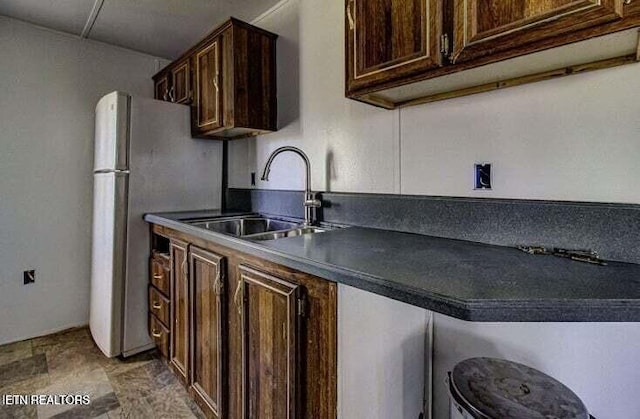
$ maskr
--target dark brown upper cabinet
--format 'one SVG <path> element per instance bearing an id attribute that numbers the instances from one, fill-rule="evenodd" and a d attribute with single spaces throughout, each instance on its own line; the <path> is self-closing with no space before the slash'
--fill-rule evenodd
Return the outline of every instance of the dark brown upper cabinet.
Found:
<path id="1" fill-rule="evenodd" d="M 186 59 L 180 62 L 173 63 L 154 76 L 153 75 L 154 85 L 154 98 L 158 100 L 188 105 L 193 101 L 191 66 L 191 59 Z"/>
<path id="2" fill-rule="evenodd" d="M 347 97 L 388 109 L 424 103 L 640 61 L 637 28 L 640 24 L 640 1 L 633 0 L 368 0 L 345 0 L 345 73 Z"/>
<path id="3" fill-rule="evenodd" d="M 157 74 L 154 78 L 154 98 L 158 100 L 170 101 L 169 96 L 169 79 L 168 72 L 164 71 L 164 72 Z"/>
<path id="4" fill-rule="evenodd" d="M 193 93 L 191 87 L 191 70 L 190 59 L 186 59 L 178 63 L 171 69 L 171 78 L 172 82 L 171 93 L 171 98 L 173 102 L 183 104 L 189 104 L 192 100 Z"/>
<path id="5" fill-rule="evenodd" d="M 216 130 L 223 126 L 221 114 L 221 109 L 222 101 L 220 76 L 221 62 L 221 38 L 216 38 L 195 54 L 195 59 L 197 92 L 196 97 L 196 122 L 193 130 L 199 133 L 204 133 Z"/>
<path id="6" fill-rule="evenodd" d="M 276 48 L 276 35 L 233 18 L 231 18 L 222 25 L 214 30 L 195 46 L 154 76 L 156 89 L 155 98 L 161 100 L 191 105 L 192 136 L 200 138 L 225 139 L 247 137 L 277 131 Z"/>
<path id="7" fill-rule="evenodd" d="M 414 74 L 418 72 L 441 66 L 442 58 L 439 49 L 439 36 L 441 32 L 441 0 L 347 0 L 346 13 L 346 38 L 348 55 L 346 59 L 348 84 L 350 90 L 383 80 L 395 79 Z"/>
<path id="8" fill-rule="evenodd" d="M 504 1 L 482 0 L 454 0 L 454 43 L 451 61 L 456 62 L 469 60 L 483 55 L 495 53 L 502 50 L 519 48 L 528 43 L 621 19 L 623 11 L 623 0 L 518 0 Z"/>

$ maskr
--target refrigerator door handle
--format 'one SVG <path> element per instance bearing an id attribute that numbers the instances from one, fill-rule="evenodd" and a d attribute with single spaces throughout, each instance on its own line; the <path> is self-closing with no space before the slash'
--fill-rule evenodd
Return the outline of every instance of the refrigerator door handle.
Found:
<path id="1" fill-rule="evenodd" d="M 100 169 L 102 170 L 98 170 L 94 171 L 94 174 L 103 174 L 107 173 L 124 174 L 130 174 L 130 171 L 128 170 L 112 169 Z"/>

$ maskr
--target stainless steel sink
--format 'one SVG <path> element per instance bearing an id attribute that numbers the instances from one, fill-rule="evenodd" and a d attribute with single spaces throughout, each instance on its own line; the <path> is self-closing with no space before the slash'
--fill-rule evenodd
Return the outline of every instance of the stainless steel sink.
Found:
<path id="1" fill-rule="evenodd" d="M 252 240 L 260 241 L 273 240 L 282 238 L 293 237 L 302 235 L 306 234 L 310 234 L 324 232 L 328 229 L 324 228 L 318 227 L 298 227 L 292 229 L 277 231 L 268 232 L 246 236 L 244 238 Z"/>
<path id="2" fill-rule="evenodd" d="M 189 224 L 209 230 L 239 237 L 254 235 L 268 232 L 295 229 L 300 225 L 296 222 L 286 221 L 257 216 L 244 216 L 221 219 L 199 220 L 185 221 Z"/>
<path id="3" fill-rule="evenodd" d="M 244 216 L 222 217 L 206 219 L 201 219 L 181 220 L 185 223 L 208 230 L 249 240 L 261 241 L 272 240 L 297 236 L 324 232 L 333 228 L 324 225 L 320 226 L 305 226 L 300 222 L 290 221 L 271 218 L 258 215 L 242 215 Z"/>

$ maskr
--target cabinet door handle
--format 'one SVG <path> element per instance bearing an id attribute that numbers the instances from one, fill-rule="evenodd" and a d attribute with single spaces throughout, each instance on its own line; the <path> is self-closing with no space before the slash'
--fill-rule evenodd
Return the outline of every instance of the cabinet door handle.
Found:
<path id="1" fill-rule="evenodd" d="M 213 77 L 213 82 L 214 86 L 217 91 L 219 90 L 219 85 L 218 83 L 219 73 L 217 69 L 216 72 L 214 79 Z"/>
<path id="2" fill-rule="evenodd" d="M 243 298 L 242 296 L 239 300 L 240 292 L 241 290 L 243 285 L 243 281 L 239 279 L 238 283 L 234 296 L 234 302 L 236 305 L 238 309 L 238 313 L 241 317 L 242 314 L 243 308 Z"/>
<path id="3" fill-rule="evenodd" d="M 353 4 L 353 0 L 352 0 L 348 2 L 347 9 L 346 11 L 349 24 L 350 30 L 354 30 L 355 26 L 355 24 L 352 12 L 351 7 Z"/>
<path id="4" fill-rule="evenodd" d="M 157 302 L 153 302 L 152 307 L 154 309 L 158 310 L 162 308 L 162 304 Z"/>
<path id="5" fill-rule="evenodd" d="M 152 333 L 151 333 L 154 338 L 160 338 L 162 337 L 162 333 L 155 330 L 153 330 Z"/>
<path id="6" fill-rule="evenodd" d="M 171 102 L 175 102 L 175 99 L 173 95 L 174 88 L 173 86 L 169 89 L 168 94 L 168 96 Z"/>
<path id="7" fill-rule="evenodd" d="M 221 274 L 220 269 L 218 266 L 216 277 L 214 284 L 214 290 L 217 295 L 221 295 L 222 291 Z"/>
<path id="8" fill-rule="evenodd" d="M 160 274 L 155 274 L 154 273 L 153 278 L 158 280 L 163 278 L 164 277 Z"/>

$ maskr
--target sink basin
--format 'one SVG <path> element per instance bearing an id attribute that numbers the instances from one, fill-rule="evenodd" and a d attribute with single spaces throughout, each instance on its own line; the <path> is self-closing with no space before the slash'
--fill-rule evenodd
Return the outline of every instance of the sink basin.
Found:
<path id="1" fill-rule="evenodd" d="M 249 215 L 247 216 L 241 216 L 221 218 L 205 219 L 184 220 L 184 222 L 191 225 L 220 233 L 251 240 L 260 241 L 272 240 L 309 234 L 324 232 L 330 229 L 326 227 L 308 226 L 304 226 L 297 222 L 274 219 L 257 215 Z"/>
<path id="2" fill-rule="evenodd" d="M 202 220 L 197 220 L 188 222 L 189 224 L 209 230 L 238 237 L 257 234 L 274 231 L 287 230 L 299 227 L 298 223 L 293 222 L 254 216 L 224 219 Z"/>
<path id="3" fill-rule="evenodd" d="M 328 229 L 319 227 L 300 227 L 291 229 L 279 231 L 267 232 L 244 237 L 247 239 L 260 241 L 273 240 L 282 238 L 293 237 L 305 234 L 310 234 L 315 233 L 324 232 Z"/>

